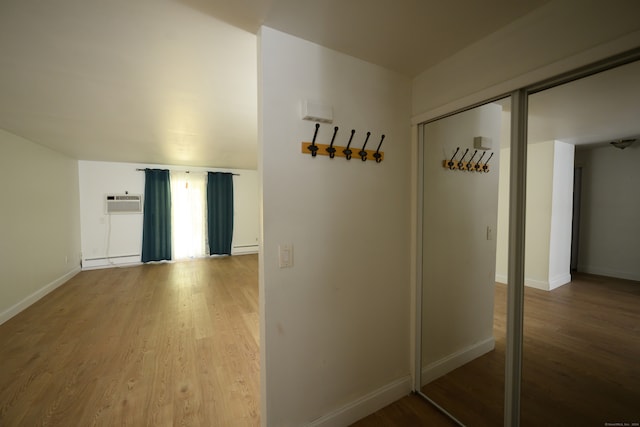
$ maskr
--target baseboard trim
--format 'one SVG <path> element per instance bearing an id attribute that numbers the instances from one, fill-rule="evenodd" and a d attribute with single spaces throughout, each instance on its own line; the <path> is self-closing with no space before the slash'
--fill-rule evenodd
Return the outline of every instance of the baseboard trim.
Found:
<path id="1" fill-rule="evenodd" d="M 631 272 L 615 270 L 604 268 L 600 268 L 596 266 L 584 266 L 578 265 L 578 271 L 584 273 L 615 278 L 617 278 L 636 281 L 640 281 L 640 275 L 636 272 Z"/>
<path id="2" fill-rule="evenodd" d="M 525 286 L 547 291 L 549 290 L 549 282 L 547 281 L 538 280 L 525 277 Z"/>
<path id="3" fill-rule="evenodd" d="M 552 290 L 569 283 L 571 282 L 571 274 L 569 273 L 565 273 L 567 274 L 562 274 L 554 277 L 549 280 L 549 290 Z"/>
<path id="4" fill-rule="evenodd" d="M 412 388 L 412 383 L 411 376 L 407 375 L 365 395 L 344 406 L 313 421 L 306 426 L 311 427 L 340 427 L 349 425 L 375 412 L 409 394 Z"/>
<path id="5" fill-rule="evenodd" d="M 526 277 L 524 279 L 524 284 L 529 287 L 547 291 L 554 288 L 553 286 L 552 288 L 550 282 L 533 279 Z M 495 274 L 495 281 L 504 284 L 508 284 L 508 277 L 503 275 Z M 564 276 L 560 276 L 554 280 L 559 282 L 564 279 Z M 569 282 L 565 282 L 565 283 L 556 284 L 555 288 L 562 285 Z M 569 280 L 570 282 L 570 274 L 569 276 Z"/>
<path id="6" fill-rule="evenodd" d="M 421 384 L 423 386 L 432 381 L 483 355 L 491 351 L 495 348 L 495 340 L 493 336 L 482 341 L 462 349 L 428 365 L 422 368 Z"/>
<path id="7" fill-rule="evenodd" d="M 0 324 L 2 324 L 13 317 L 33 304 L 69 280 L 81 271 L 79 267 L 75 267 L 75 268 L 62 276 L 49 283 L 40 289 L 34 292 L 22 300 L 0 313 Z"/>

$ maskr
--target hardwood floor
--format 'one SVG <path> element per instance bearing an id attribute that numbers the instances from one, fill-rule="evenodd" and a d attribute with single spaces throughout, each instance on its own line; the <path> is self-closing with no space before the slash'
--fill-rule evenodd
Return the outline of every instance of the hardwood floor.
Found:
<path id="1" fill-rule="evenodd" d="M 417 395 L 410 395 L 403 398 L 367 417 L 351 425 L 351 427 L 421 427 L 425 426 L 436 427 L 456 427 L 457 425 L 433 406 Z"/>
<path id="2" fill-rule="evenodd" d="M 249 255 L 115 269 L 85 271 L 0 327 L 0 426 L 105 426 L 120 425 L 259 426 L 259 349 L 257 256 Z M 550 292 L 526 288 L 522 408 L 522 426 L 602 426 L 608 423 L 640 422 L 640 283 L 578 274 L 572 283 Z M 502 426 L 506 286 L 496 285 L 495 331 L 497 349 L 426 386 L 427 394 L 470 426 Z M 353 426 L 454 426 L 452 422 L 418 396 L 409 396 L 357 422 Z"/>
<path id="3" fill-rule="evenodd" d="M 521 426 L 602 426 L 606 423 L 640 423 L 640 282 L 577 274 L 571 283 L 549 292 L 526 288 L 525 298 L 521 418 Z M 502 425 L 504 379 L 504 351 L 506 286 L 497 283 L 495 321 L 496 349 L 427 385 L 423 391 L 469 426 L 491 426 Z"/>
<path id="4" fill-rule="evenodd" d="M 175 425 L 202 426 L 259 426 L 259 348 L 257 255 L 246 255 L 125 268 L 82 272 L 43 299 L 0 326 L 0 426 L 79 426 L 102 425 L 152 426 Z"/>

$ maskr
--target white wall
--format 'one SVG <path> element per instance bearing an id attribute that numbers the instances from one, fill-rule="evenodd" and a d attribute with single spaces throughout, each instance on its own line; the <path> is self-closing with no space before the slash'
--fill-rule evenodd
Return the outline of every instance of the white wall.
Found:
<path id="1" fill-rule="evenodd" d="M 404 77 L 370 64 L 268 28 L 262 27 L 260 37 L 260 119 L 259 168 L 262 184 L 262 245 L 260 266 L 261 324 L 262 423 L 269 426 L 346 425 L 410 391 L 410 230 L 410 81 Z M 301 141 L 311 141 L 315 124 L 300 119 L 299 102 L 308 98 L 326 102 L 334 107 L 334 124 L 321 126 L 317 142 L 329 143 L 335 125 L 341 127 L 335 144 L 345 146 L 351 129 L 357 129 L 352 146 L 361 148 L 366 131 L 372 132 L 371 146 L 375 147 L 382 133 L 387 134 L 384 145 L 385 161 L 379 163 L 301 154 Z M 294 267 L 278 269 L 278 247 L 282 244 L 293 244 Z"/>
<path id="2" fill-rule="evenodd" d="M 525 285 L 546 290 L 550 290 L 567 283 L 571 280 L 570 270 L 572 209 L 574 152 L 574 146 L 560 141 L 549 141 L 527 145 L 527 183 L 525 245 Z M 509 161 L 504 161 L 500 173 L 498 239 L 496 269 L 496 281 L 507 283 L 508 245 L 508 237 Z M 501 151 L 502 159 L 509 159 L 510 149 L 505 147 Z"/>
<path id="3" fill-rule="evenodd" d="M 529 144 L 527 150 L 527 187 L 526 210 L 525 245 L 525 284 L 542 289 L 548 289 L 549 267 L 549 255 L 551 220 L 553 209 L 552 205 L 553 185 L 554 145 L 555 141 L 548 141 L 543 143 Z M 508 224 L 501 229 L 508 230 Z"/>
<path id="4" fill-rule="evenodd" d="M 552 184 L 552 209 L 550 229 L 548 268 L 548 281 L 550 290 L 570 282 L 571 245 L 573 212 L 574 168 L 575 146 L 557 140 L 554 145 L 553 173 Z"/>
<path id="5" fill-rule="evenodd" d="M 615 0 L 604 2 L 597 0 L 585 0 L 578 3 L 564 0 L 553 0 L 546 5 L 489 36 L 473 44 L 417 76 L 413 82 L 413 114 L 415 123 L 513 90 L 626 50 L 640 46 L 640 2 L 633 0 Z"/>
<path id="6" fill-rule="evenodd" d="M 0 130 L 0 211 L 0 323 L 4 322 L 63 283 L 79 271 L 80 257 L 80 232 L 77 161 L 7 132 Z"/>
<path id="7" fill-rule="evenodd" d="M 576 150 L 576 164 L 582 167 L 582 196 L 578 267 L 578 271 L 640 281 L 640 200 L 638 193 L 640 186 L 640 146 L 636 144 L 628 148 L 621 150 L 608 146 L 591 149 Z"/>
<path id="8" fill-rule="evenodd" d="M 493 327 L 493 313 L 496 254 L 495 232 L 497 223 L 498 185 L 500 162 L 499 142 L 501 129 L 502 111 L 500 105 L 490 104 L 425 125 L 424 132 L 423 285 L 422 344 L 422 382 L 425 383 L 452 370 L 494 348 Z M 485 153 L 484 161 L 494 152 L 489 164 L 491 168 L 489 173 L 453 171 L 443 168 L 442 161 L 451 157 L 459 146 L 458 160 L 466 149 L 470 150 L 465 159 L 470 159 L 474 151 L 473 142 L 476 136 L 489 137 L 497 149 Z M 474 160 L 478 160 L 483 153 L 479 150 Z M 491 228 L 493 237 L 487 235 L 487 228 Z"/>
<path id="9" fill-rule="evenodd" d="M 130 214 L 106 215 L 104 209 L 104 195 L 109 194 L 144 194 L 144 173 L 136 171 L 136 168 L 164 168 L 184 170 L 184 167 L 175 166 L 87 161 L 79 161 L 80 191 L 80 215 L 81 219 L 83 268 L 101 267 L 116 264 L 136 263 L 140 262 L 142 239 L 142 214 Z M 259 232 L 259 204 L 257 171 L 247 170 L 187 168 L 195 174 L 207 170 L 239 173 L 234 178 L 234 233 L 232 247 L 232 254 L 256 252 Z"/>

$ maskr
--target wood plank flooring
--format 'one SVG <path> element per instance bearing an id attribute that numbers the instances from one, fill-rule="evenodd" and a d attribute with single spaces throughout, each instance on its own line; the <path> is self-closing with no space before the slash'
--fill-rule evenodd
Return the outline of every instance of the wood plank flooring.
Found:
<path id="1" fill-rule="evenodd" d="M 549 292 L 526 287 L 525 298 L 521 418 L 521 426 L 603 426 L 607 423 L 640 423 L 640 282 L 577 274 L 571 283 Z M 495 323 L 496 349 L 426 386 L 422 391 L 470 426 L 502 426 L 504 377 L 506 285 L 496 284 Z"/>
<path id="2" fill-rule="evenodd" d="M 257 255 L 245 255 L 123 268 L 82 272 L 43 299 L 0 326 L 0 426 L 173 426 L 259 426 L 259 348 Z"/>
<path id="3" fill-rule="evenodd" d="M 257 256 L 249 255 L 83 272 L 0 327 L 0 426 L 170 426 L 259 426 L 259 349 Z M 603 426 L 605 422 L 640 422 L 640 283 L 578 274 L 572 283 L 549 293 L 527 288 L 525 295 L 525 327 L 522 411 L 522 426 Z M 495 327 L 497 343 L 494 351 L 431 383 L 426 390 L 431 397 L 471 426 L 502 426 L 503 399 L 505 286 L 496 285 Z M 454 426 L 452 422 L 417 396 L 409 396 L 354 424 L 358 427 L 379 426 Z"/>
<path id="4" fill-rule="evenodd" d="M 433 427 L 457 427 L 458 425 L 421 397 L 413 394 L 399 400 L 369 416 L 351 425 L 351 427 L 422 427 L 426 426 Z"/>

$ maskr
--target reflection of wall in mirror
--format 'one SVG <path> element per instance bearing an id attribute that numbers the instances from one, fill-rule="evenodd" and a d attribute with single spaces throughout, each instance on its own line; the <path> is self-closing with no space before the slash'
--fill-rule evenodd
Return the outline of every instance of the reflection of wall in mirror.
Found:
<path id="1" fill-rule="evenodd" d="M 451 156 L 458 146 L 472 154 L 474 137 L 481 136 L 489 138 L 496 142 L 500 140 L 502 109 L 499 105 L 490 104 L 426 125 L 424 132 L 425 147 L 424 154 L 423 267 L 422 369 L 422 383 L 426 383 L 489 351 L 494 348 L 493 317 L 496 239 L 488 239 L 487 229 L 495 230 L 497 222 L 499 147 L 497 143 L 490 173 L 482 174 L 467 172 L 452 173 L 441 166 L 442 156 Z"/>
<path id="2" fill-rule="evenodd" d="M 527 179 L 525 261 L 525 285 L 545 290 L 550 290 L 567 283 L 571 281 L 570 270 L 574 151 L 573 145 L 559 141 L 547 141 L 527 145 Z M 497 247 L 496 282 L 507 283 L 509 205 L 509 164 L 505 161 L 500 173 Z M 510 148 L 501 148 L 501 156 L 507 159 L 510 155 Z"/>

